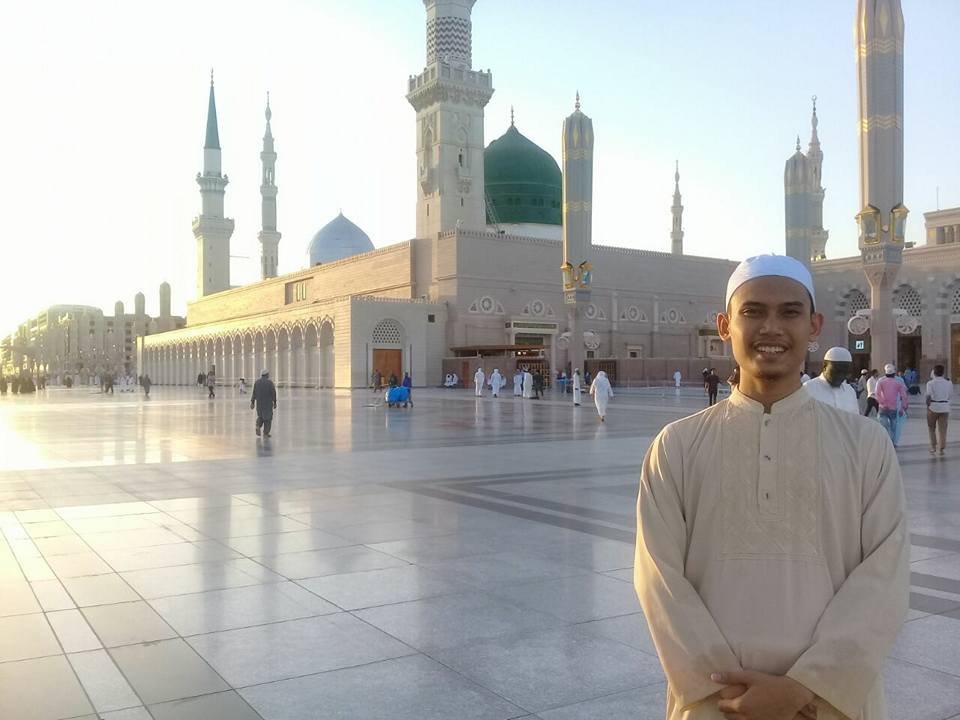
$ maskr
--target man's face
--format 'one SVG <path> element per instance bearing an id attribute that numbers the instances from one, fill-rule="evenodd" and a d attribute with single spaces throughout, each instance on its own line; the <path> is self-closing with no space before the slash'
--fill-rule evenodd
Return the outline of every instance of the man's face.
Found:
<path id="1" fill-rule="evenodd" d="M 823 376 L 832 387 L 840 387 L 849 374 L 851 363 L 835 361 L 825 361 L 823 369 Z"/>
<path id="2" fill-rule="evenodd" d="M 734 357 L 741 369 L 742 378 L 752 377 L 766 382 L 796 377 L 799 383 L 799 371 L 805 359 L 808 342 L 819 335 L 824 318 L 818 313 L 811 314 L 811 301 L 806 289 L 799 283 L 783 277 L 771 276 L 752 279 L 740 286 L 731 298 L 728 314 L 718 314 L 718 330 L 721 337 L 731 342 Z"/>

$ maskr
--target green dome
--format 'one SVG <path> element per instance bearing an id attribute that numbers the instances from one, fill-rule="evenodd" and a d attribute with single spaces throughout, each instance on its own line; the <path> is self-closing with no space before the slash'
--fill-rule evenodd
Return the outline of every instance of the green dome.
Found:
<path id="1" fill-rule="evenodd" d="M 491 207 L 496 214 L 496 221 L 503 224 L 528 223 L 562 225 L 562 176 L 560 168 L 552 156 L 523 135 L 512 124 L 506 133 L 489 144 L 484 153 L 485 192 L 489 200 L 487 211 L 487 222 L 492 224 Z"/>

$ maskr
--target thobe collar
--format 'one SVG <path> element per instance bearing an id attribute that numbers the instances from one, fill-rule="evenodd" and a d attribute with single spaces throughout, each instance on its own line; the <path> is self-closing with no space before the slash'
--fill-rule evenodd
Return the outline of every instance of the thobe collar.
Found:
<path id="1" fill-rule="evenodd" d="M 815 401 L 811 395 L 803 390 L 802 385 L 792 394 L 778 401 L 771 406 L 770 415 L 788 414 L 797 411 L 807 403 Z M 764 414 L 764 408 L 763 404 L 743 394 L 738 388 L 734 388 L 729 399 L 730 404 L 739 409 L 760 415 Z"/>

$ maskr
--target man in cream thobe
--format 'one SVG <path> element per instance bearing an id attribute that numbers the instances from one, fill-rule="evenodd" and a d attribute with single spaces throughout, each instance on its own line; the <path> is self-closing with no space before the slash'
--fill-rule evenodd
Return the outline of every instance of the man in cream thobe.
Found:
<path id="1" fill-rule="evenodd" d="M 579 369 L 574 369 L 572 379 L 572 386 L 573 402 L 575 406 L 581 406 L 581 398 L 583 386 L 582 379 Z"/>
<path id="2" fill-rule="evenodd" d="M 513 395 L 516 397 L 522 396 L 523 375 L 522 371 L 518 368 L 515 372 L 513 378 Z"/>
<path id="3" fill-rule="evenodd" d="M 529 399 L 533 398 L 534 389 L 533 386 L 533 376 L 529 369 L 524 369 L 522 377 L 522 397 L 525 399 Z"/>
<path id="4" fill-rule="evenodd" d="M 474 377 L 475 383 L 475 396 L 482 396 L 485 379 L 485 374 L 482 368 L 478 368 L 476 372 Z"/>
<path id="5" fill-rule="evenodd" d="M 755 299 L 757 307 L 740 314 L 734 306 L 738 335 L 732 335 L 735 355 L 747 342 L 740 384 L 725 401 L 665 427 L 648 450 L 641 473 L 634 583 L 668 681 L 667 716 L 670 720 L 723 720 L 718 704 L 740 703 L 749 693 L 804 692 L 812 699 L 794 717 L 821 720 L 887 720 L 880 670 L 908 611 L 909 549 L 900 472 L 893 447 L 880 425 L 814 400 L 798 383 L 791 367 L 785 370 L 795 388 L 768 407 L 740 392 L 745 384 L 756 390 L 758 365 L 777 367 L 777 355 L 802 357 L 806 339 L 782 333 L 776 326 L 805 321 L 791 301 L 775 307 L 778 320 L 765 319 L 766 309 Z M 813 298 L 812 278 L 798 262 L 763 256 L 745 261 L 748 278 L 797 277 Z M 739 267 L 728 286 L 727 313 L 736 283 Z M 747 333 L 750 325 L 760 328 L 757 343 Z M 731 329 L 735 321 L 722 318 Z"/>

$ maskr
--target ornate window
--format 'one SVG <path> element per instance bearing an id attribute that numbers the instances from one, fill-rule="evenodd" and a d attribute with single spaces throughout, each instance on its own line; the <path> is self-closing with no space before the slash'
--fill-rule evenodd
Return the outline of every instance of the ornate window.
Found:
<path id="1" fill-rule="evenodd" d="M 858 290 L 851 290 L 846 297 L 846 315 L 847 319 L 856 315 L 857 311 L 869 309 L 870 305 L 868 300 L 864 293 Z"/>
<path id="2" fill-rule="evenodd" d="M 383 320 L 375 326 L 372 335 L 373 344 L 383 346 L 398 346 L 402 344 L 402 329 L 396 321 L 392 320 Z"/>
<path id="3" fill-rule="evenodd" d="M 955 288 L 953 292 L 951 308 L 951 314 L 960 314 L 960 283 Z"/>
<path id="4" fill-rule="evenodd" d="M 898 308 L 905 310 L 909 316 L 920 318 L 922 314 L 922 306 L 920 296 L 916 289 L 908 285 L 902 285 L 895 291 L 894 305 Z"/>

